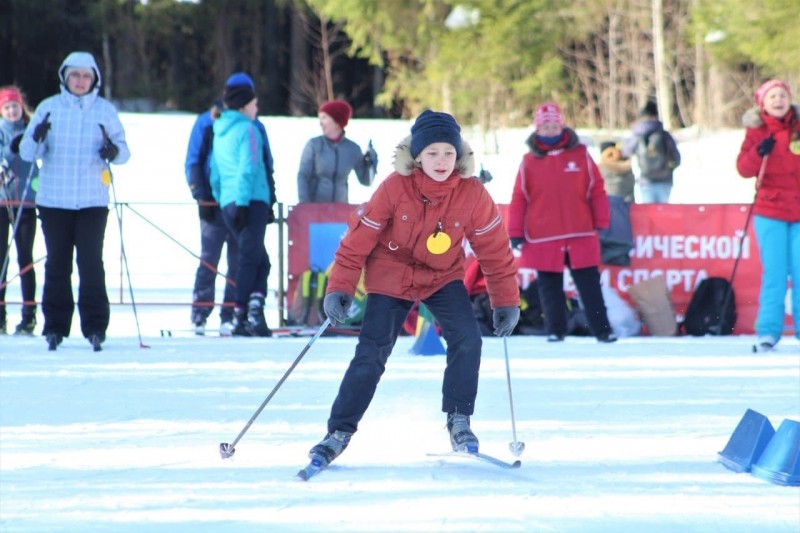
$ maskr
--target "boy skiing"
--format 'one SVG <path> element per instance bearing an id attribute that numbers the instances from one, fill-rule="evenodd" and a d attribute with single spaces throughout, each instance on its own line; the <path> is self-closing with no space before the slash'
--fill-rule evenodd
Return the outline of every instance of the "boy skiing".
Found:
<path id="1" fill-rule="evenodd" d="M 519 319 L 519 292 L 508 237 L 495 204 L 479 180 L 471 178 L 474 168 L 473 153 L 460 136 L 460 127 L 452 115 L 426 110 L 416 119 L 409 136 L 396 147 L 394 172 L 378 187 L 370 201 L 356 209 L 349 222 L 348 231 L 337 250 L 324 301 L 324 310 L 333 323 L 345 321 L 363 267 L 367 292 L 366 309 L 357 347 L 332 407 L 325 438 L 308 452 L 313 464 L 324 468 L 346 448 L 370 403 L 407 314 L 415 300 L 422 301 L 435 315 L 447 344 L 447 362 L 442 385 L 442 411 L 447 413 L 447 425 L 453 451 L 478 452 L 478 440 L 470 428 L 477 390 L 482 340 L 464 283 L 464 238 L 468 239 L 486 277 L 493 310 L 494 333 L 499 336 L 509 336 Z"/>

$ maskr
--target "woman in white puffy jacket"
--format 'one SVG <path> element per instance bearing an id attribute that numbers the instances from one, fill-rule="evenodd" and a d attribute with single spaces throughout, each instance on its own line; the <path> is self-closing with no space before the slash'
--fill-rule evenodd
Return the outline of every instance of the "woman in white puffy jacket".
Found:
<path id="1" fill-rule="evenodd" d="M 120 164 L 127 162 L 130 154 L 116 108 L 98 94 L 102 80 L 94 58 L 89 52 L 71 52 L 59 67 L 60 93 L 45 99 L 36 109 L 19 147 L 21 157 L 27 161 L 41 160 L 37 206 L 47 251 L 42 301 L 44 319 L 43 334 L 47 339 L 49 349 L 53 350 L 69 335 L 75 306 L 72 294 L 71 277 L 74 251 L 80 279 L 78 302 L 81 331 L 97 352 L 105 338 L 110 316 L 103 261 L 103 246 L 108 213 L 110 175 L 105 172 L 109 163 Z"/>

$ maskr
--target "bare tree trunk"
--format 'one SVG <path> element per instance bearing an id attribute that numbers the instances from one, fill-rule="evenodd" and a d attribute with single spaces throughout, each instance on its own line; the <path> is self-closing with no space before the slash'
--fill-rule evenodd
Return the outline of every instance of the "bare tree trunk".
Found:
<path id="1" fill-rule="evenodd" d="M 665 61 L 664 32 L 663 0 L 652 0 L 653 51 L 657 101 L 659 110 L 659 114 L 666 130 L 670 130 L 672 126 L 672 103 Z"/>
<path id="2" fill-rule="evenodd" d="M 304 114 L 305 108 L 305 100 L 302 88 L 309 74 L 307 65 L 308 49 L 308 43 L 306 38 L 305 25 L 302 14 L 298 12 L 299 6 L 292 10 L 291 27 L 290 58 L 289 110 L 291 114 L 296 116 Z"/>
<path id="3" fill-rule="evenodd" d="M 331 45 L 328 30 L 328 18 L 321 15 L 319 19 L 320 31 L 320 45 L 322 57 L 322 67 L 323 71 L 321 75 L 325 82 L 326 100 L 332 100 L 335 96 L 333 87 L 332 72 L 332 60 L 330 50 Z"/>
<path id="4" fill-rule="evenodd" d="M 109 34 L 104 30 L 102 33 L 102 50 L 104 66 L 103 81 L 103 95 L 106 99 L 111 100 L 113 96 L 113 74 L 114 74 Z"/>

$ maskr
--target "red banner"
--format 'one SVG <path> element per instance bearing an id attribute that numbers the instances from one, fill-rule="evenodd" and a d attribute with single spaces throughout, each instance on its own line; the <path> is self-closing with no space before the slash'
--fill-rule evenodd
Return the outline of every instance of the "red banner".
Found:
<path id="1" fill-rule="evenodd" d="M 626 299 L 629 286 L 656 276 L 664 276 L 670 291 L 674 308 L 680 319 L 696 286 L 706 277 L 722 277 L 730 280 L 736 256 L 741 248 L 741 256 L 734 281 L 737 318 L 734 334 L 752 334 L 757 313 L 761 271 L 757 245 L 751 223 L 746 236 L 742 235 L 749 205 L 723 205 L 637 204 L 631 206 L 630 214 L 635 244 L 629 267 L 601 265 L 601 276 L 603 283 L 617 290 Z M 291 209 L 287 218 L 289 239 L 288 266 L 288 298 L 292 297 L 298 276 L 312 265 L 316 268 L 325 269 L 333 259 L 333 255 L 346 227 L 346 221 L 355 206 L 347 204 L 300 204 Z M 519 269 L 520 285 L 525 286 L 536 276 L 534 271 Z M 793 333 L 791 318 L 787 311 L 785 333 Z M 500 212 L 505 215 L 508 205 L 500 205 Z"/>

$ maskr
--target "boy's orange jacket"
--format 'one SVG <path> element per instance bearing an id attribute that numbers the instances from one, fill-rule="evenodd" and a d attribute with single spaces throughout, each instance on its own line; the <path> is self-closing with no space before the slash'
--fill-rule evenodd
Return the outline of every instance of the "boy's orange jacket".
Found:
<path id="1" fill-rule="evenodd" d="M 516 277 L 516 269 L 507 234 L 495 203 L 481 183 L 470 176 L 474 167 L 471 150 L 465 145 L 462 158 L 458 161 L 453 175 L 444 182 L 436 182 L 415 167 L 408 148 L 410 137 L 398 146 L 395 156 L 395 171 L 384 180 L 367 203 L 360 206 L 350 217 L 347 233 L 336 252 L 335 261 L 328 283 L 327 292 L 340 291 L 353 295 L 363 267 L 367 292 L 376 293 L 409 300 L 425 299 L 450 282 L 464 279 L 465 250 L 462 241 L 466 238 L 477 258 L 487 279 L 488 290 L 493 308 L 519 305 L 519 293 Z M 439 253 L 432 252 L 428 244 L 429 237 L 442 232 L 449 237 L 449 245 Z"/>

